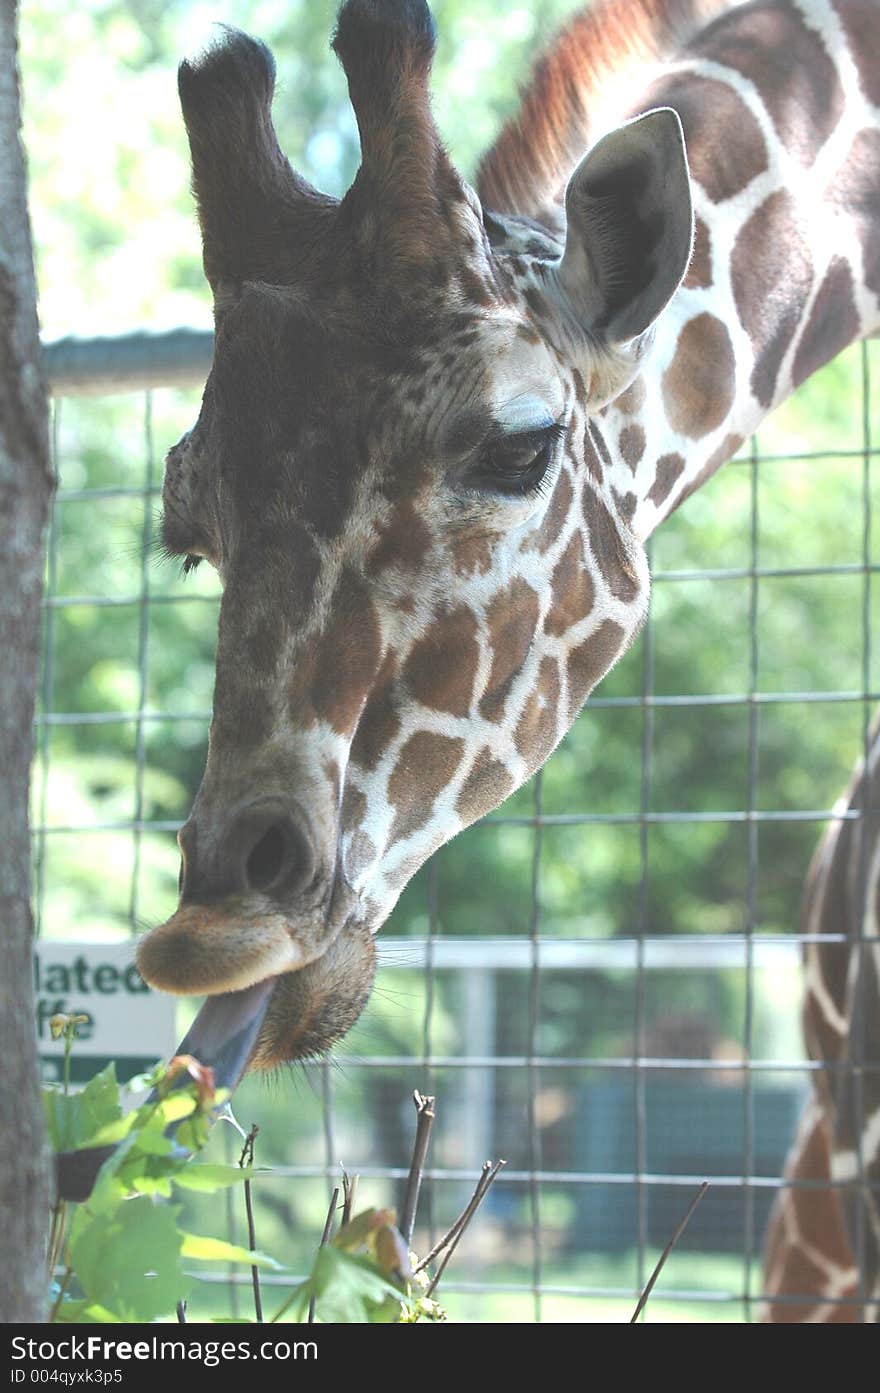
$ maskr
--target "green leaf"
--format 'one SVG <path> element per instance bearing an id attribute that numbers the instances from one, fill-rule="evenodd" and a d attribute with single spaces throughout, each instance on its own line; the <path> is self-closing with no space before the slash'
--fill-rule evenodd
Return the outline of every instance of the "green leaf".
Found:
<path id="1" fill-rule="evenodd" d="M 132 1112 L 106 1124 L 88 1138 L 86 1142 L 79 1144 L 78 1149 L 83 1146 L 92 1147 L 98 1147 L 115 1143 L 126 1137 L 136 1123 L 136 1113 Z"/>
<path id="2" fill-rule="evenodd" d="M 66 1095 L 56 1087 L 48 1087 L 43 1089 L 43 1102 L 47 1131 L 51 1147 L 54 1152 L 61 1152 L 73 1149 L 71 1138 L 74 1132 L 74 1123 L 75 1095 Z"/>
<path id="3" fill-rule="evenodd" d="M 206 1145 L 210 1131 L 211 1119 L 206 1113 L 195 1113 L 182 1122 L 175 1134 L 177 1142 L 193 1153 L 197 1153 Z"/>
<path id="4" fill-rule="evenodd" d="M 135 1148 L 140 1154 L 159 1157 L 168 1156 L 174 1149 L 174 1141 L 165 1135 L 160 1118 L 157 1123 L 141 1127 L 136 1126 L 133 1130 L 135 1134 Z"/>
<path id="5" fill-rule="evenodd" d="M 110 1212 L 120 1203 L 130 1188 L 126 1166 L 132 1162 L 139 1134 L 131 1130 L 101 1167 L 85 1207 L 77 1212 L 75 1220 L 85 1213 L 93 1215 Z"/>
<path id="6" fill-rule="evenodd" d="M 123 1085 L 127 1092 L 138 1093 L 157 1087 L 167 1071 L 167 1066 L 163 1063 L 156 1066 L 148 1072 L 133 1076 Z"/>
<path id="7" fill-rule="evenodd" d="M 44 1106 L 51 1145 L 55 1151 L 75 1150 L 93 1144 L 93 1137 L 103 1129 L 117 1123 L 121 1117 L 119 1090 L 115 1075 L 115 1067 L 112 1062 L 89 1081 L 82 1091 L 66 1094 L 56 1087 L 43 1089 Z"/>
<path id="8" fill-rule="evenodd" d="M 294 1286 L 286 1300 L 270 1319 L 270 1323 L 277 1323 L 283 1315 L 289 1315 L 292 1323 L 302 1323 L 306 1315 L 313 1289 L 311 1279 L 307 1279 Z"/>
<path id="9" fill-rule="evenodd" d="M 255 1250 L 251 1251 L 237 1245 L 218 1239 L 186 1233 L 182 1233 L 182 1255 L 187 1258 L 214 1261 L 246 1262 L 250 1265 L 267 1267 L 279 1271 L 284 1271 L 283 1266 L 270 1257 Z"/>
<path id="10" fill-rule="evenodd" d="M 181 1268 L 182 1236 L 175 1223 L 177 1210 L 171 1207 L 154 1205 L 148 1197 L 136 1197 L 118 1205 L 113 1211 L 92 1214 L 84 1207 L 78 1211 L 71 1231 L 70 1258 L 78 1279 L 89 1301 L 104 1307 L 120 1320 L 138 1322 L 148 1321 L 174 1310 L 177 1302 L 186 1298 L 192 1283 Z"/>
<path id="11" fill-rule="evenodd" d="M 115 1072 L 115 1064 L 111 1061 L 107 1066 L 90 1080 L 79 1094 L 73 1095 L 78 1100 L 76 1146 L 87 1145 L 98 1131 L 121 1118 L 119 1087 Z"/>
<path id="12" fill-rule="evenodd" d="M 143 1104 L 138 1113 L 150 1113 L 150 1125 L 157 1125 L 161 1131 L 171 1123 L 178 1120 L 189 1116 L 196 1110 L 197 1104 L 196 1098 L 189 1091 L 179 1090 L 170 1094 L 165 1098 L 153 1103 Z"/>
<path id="13" fill-rule="evenodd" d="M 328 1245 L 319 1249 L 307 1286 L 309 1299 L 313 1293 L 316 1298 L 316 1313 L 324 1323 L 386 1322 L 395 1321 L 400 1313 L 402 1295 L 369 1259 L 354 1256 Z"/>
<path id="14" fill-rule="evenodd" d="M 174 1177 L 174 1183 L 185 1189 L 205 1193 L 211 1193 L 266 1173 L 265 1169 L 218 1164 L 202 1164 L 188 1163 Z"/>

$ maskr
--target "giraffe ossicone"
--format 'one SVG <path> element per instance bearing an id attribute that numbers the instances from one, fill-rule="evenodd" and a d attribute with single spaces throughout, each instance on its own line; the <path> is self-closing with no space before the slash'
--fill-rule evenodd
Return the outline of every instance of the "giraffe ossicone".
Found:
<path id="1" fill-rule="evenodd" d="M 259 1068 L 322 1051 L 350 1027 L 370 994 L 374 935 L 411 877 L 439 845 L 500 803 L 548 758 L 596 684 L 633 640 L 644 619 L 650 586 L 643 541 L 662 518 L 720 465 L 799 377 L 880 322 L 880 250 L 872 222 L 880 185 L 880 138 L 871 72 L 855 57 L 846 16 L 863 22 L 869 0 L 769 0 L 724 15 L 689 41 L 679 28 L 725 7 L 708 0 L 602 0 L 573 20 L 536 69 L 518 118 L 502 132 L 471 188 L 454 169 L 435 130 L 428 93 L 434 28 L 423 0 L 346 0 L 333 43 L 345 70 L 361 139 L 361 170 L 341 202 L 322 195 L 289 168 L 271 125 L 274 64 L 265 47 L 234 30 L 179 74 L 216 329 L 214 361 L 196 426 L 169 454 L 162 500 L 168 550 L 210 561 L 223 579 L 213 717 L 205 777 L 180 840 L 183 861 L 179 910 L 140 941 L 139 966 L 150 983 L 182 994 L 250 991 L 275 978 L 251 1063 Z M 633 51 L 671 61 L 606 131 L 590 125 L 591 106 Z M 797 50 L 815 81 L 792 92 L 766 74 Z M 788 294 L 779 284 L 780 239 L 798 245 L 797 275 Z M 853 78 L 840 95 L 822 67 L 831 50 Z M 681 126 L 696 177 L 691 197 Z"/>

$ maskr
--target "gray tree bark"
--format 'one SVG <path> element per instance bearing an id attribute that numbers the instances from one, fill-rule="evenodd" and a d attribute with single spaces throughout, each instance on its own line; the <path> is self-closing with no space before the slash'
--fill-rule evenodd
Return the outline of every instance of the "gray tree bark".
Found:
<path id="1" fill-rule="evenodd" d="M 45 1239 L 50 1197 L 50 1174 L 44 1134 L 33 1010 L 32 937 L 28 800 L 34 708 L 38 666 L 44 535 L 54 482 L 49 455 L 46 393 L 41 374 L 35 288 L 24 159 L 20 139 L 20 99 L 17 60 L 17 0 L 0 0 L 0 1322 L 43 1320 L 46 1310 Z"/>

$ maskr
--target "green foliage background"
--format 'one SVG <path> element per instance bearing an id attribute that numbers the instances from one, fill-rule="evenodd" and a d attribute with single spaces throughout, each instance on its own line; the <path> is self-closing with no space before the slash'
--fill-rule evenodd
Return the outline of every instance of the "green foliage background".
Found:
<path id="1" fill-rule="evenodd" d="M 264 1127 L 262 1162 L 282 1167 L 260 1190 L 259 1243 L 303 1263 L 327 1201 L 322 1165 L 406 1166 L 412 1087 L 436 1089 L 440 1097 L 434 1161 L 473 1170 L 485 1158 L 470 1153 L 474 1085 L 487 1071 L 438 1068 L 430 1077 L 400 1057 L 466 1053 L 472 1000 L 461 972 L 439 972 L 432 987 L 407 954 L 406 940 L 435 930 L 458 936 L 527 936 L 533 924 L 533 883 L 541 935 L 562 938 L 740 934 L 748 927 L 748 829 L 743 821 L 650 824 L 643 849 L 639 825 L 647 673 L 655 694 L 740 697 L 749 690 L 752 466 L 747 455 L 722 470 L 653 540 L 655 590 L 650 634 L 618 665 L 534 785 L 443 851 L 410 885 L 382 936 L 400 943 L 398 966 L 384 972 L 364 1019 L 343 1047 L 343 1071 L 305 1070 L 292 1083 L 248 1084 L 238 1105 Z M 40 725 L 36 781 L 37 885 L 43 932 L 52 937 L 117 938 L 166 916 L 176 900 L 177 856 L 171 825 L 184 818 L 201 776 L 213 678 L 216 591 L 206 567 L 186 580 L 146 558 L 164 451 L 194 419 L 198 394 L 161 391 L 152 396 L 60 402 L 55 427 L 62 488 L 54 524 L 43 709 L 87 719 Z M 335 5 L 327 0 L 231 0 L 220 9 L 188 0 L 31 0 L 22 9 L 22 53 L 32 204 L 45 337 L 209 322 L 173 69 L 218 18 L 258 33 L 275 49 L 280 76 L 275 115 L 283 146 L 308 178 L 334 194 L 343 191 L 357 164 L 356 132 L 339 70 L 327 47 Z M 861 349 L 835 361 L 768 422 L 758 442 L 756 551 L 760 566 L 805 572 L 761 579 L 757 597 L 757 690 L 762 693 L 860 693 L 867 673 L 862 641 L 865 543 L 877 557 L 878 487 L 860 452 L 880 434 L 876 391 L 863 402 Z M 696 1057 L 744 1050 L 766 1060 L 798 1058 L 797 977 L 789 968 L 747 975 L 745 956 L 736 968 L 649 973 L 641 996 L 634 962 L 616 971 L 542 974 L 534 1047 L 540 1055 L 584 1059 L 584 1069 L 541 1070 L 537 1111 L 545 1168 L 578 1169 L 577 1118 L 593 1059 L 630 1055 L 638 1010 L 650 1031 L 690 1030 Z M 454 156 L 467 172 L 507 111 L 537 40 L 577 4 L 572 0 L 434 0 L 440 38 L 435 84 L 437 117 Z M 784 700 L 759 707 L 756 808 L 793 813 L 831 808 L 862 744 L 863 702 Z M 648 809 L 706 814 L 742 811 L 748 802 L 748 706 L 739 703 L 653 709 Z M 759 936 L 796 932 L 803 877 L 822 823 L 793 820 L 758 825 L 754 913 Z M 516 1182 L 496 1188 L 507 1197 L 462 1248 L 465 1275 L 528 1285 L 534 1274 L 529 1186 Z M 545 1266 L 560 1284 L 628 1286 L 638 1278 L 635 1248 L 601 1262 L 569 1242 L 583 1190 L 563 1181 L 542 1191 Z M 528 1169 L 528 1084 L 523 1070 L 496 1071 L 489 1132 L 514 1169 Z M 500 973 L 495 1048 L 500 1055 L 526 1055 L 530 1044 L 528 975 Z M 741 1286 L 742 1260 L 726 1257 L 711 1268 L 684 1252 L 665 1274 L 667 1284 Z M 477 1318 L 519 1318 L 526 1296 L 462 1299 L 461 1313 Z M 545 826 L 536 862 L 534 828 L 509 820 L 533 815 L 539 800 L 544 814 L 607 815 L 608 822 Z M 437 1223 L 462 1206 L 465 1180 L 433 1187 Z M 735 572 L 726 578 L 661 579 L 705 568 Z M 311 1165 L 315 1177 L 291 1181 L 283 1169 Z M 387 1181 L 375 1179 L 375 1202 L 393 1198 Z M 389 1058 L 387 1068 L 360 1068 L 363 1056 Z M 880 364 L 875 344 L 866 359 L 876 382 Z M 878 688 L 876 644 L 866 686 Z M 133 820 L 148 824 L 140 834 L 113 827 Z M 322 1111 L 328 1092 L 336 1099 L 332 1125 Z M 601 704 L 609 697 L 637 699 L 621 708 Z M 553 1309 L 572 1317 L 561 1296 Z"/>

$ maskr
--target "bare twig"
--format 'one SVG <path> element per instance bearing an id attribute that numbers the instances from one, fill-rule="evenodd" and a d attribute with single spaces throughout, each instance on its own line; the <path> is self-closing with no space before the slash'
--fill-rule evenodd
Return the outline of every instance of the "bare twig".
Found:
<path id="1" fill-rule="evenodd" d="M 336 1186 L 333 1192 L 326 1218 L 319 1249 L 324 1247 L 328 1242 L 335 1212 L 337 1207 L 340 1187 Z M 308 1323 L 314 1323 L 315 1318 L 316 1296 L 313 1294 L 310 1300 L 308 1314 Z"/>
<path id="2" fill-rule="evenodd" d="M 417 1090 L 412 1094 L 417 1114 L 417 1127 L 411 1163 L 406 1185 L 399 1228 L 407 1248 L 411 1244 L 422 1179 L 431 1130 L 435 1115 L 435 1100 L 433 1096 L 423 1096 Z"/>
<path id="3" fill-rule="evenodd" d="M 467 1206 L 446 1235 L 435 1248 L 427 1261 L 436 1256 L 445 1249 L 444 1255 L 436 1273 L 428 1286 L 426 1294 L 429 1298 L 434 1294 L 441 1278 L 465 1230 L 506 1162 L 502 1159 L 493 1164 L 485 1162 L 473 1194 Z M 425 1263 L 421 1263 L 416 1271 L 421 1270 Z"/>
<path id="4" fill-rule="evenodd" d="M 422 1271 L 437 1258 L 467 1223 L 478 1205 L 487 1186 L 487 1178 L 492 1170 L 491 1162 L 484 1162 L 479 1179 L 473 1194 L 467 1205 L 448 1230 L 438 1241 L 425 1257 L 416 1266 L 414 1270 L 417 1274 Z M 498 1169 L 506 1163 L 502 1161 L 498 1163 Z"/>
<path id="5" fill-rule="evenodd" d="M 179 1301 L 176 1307 L 176 1311 L 178 1323 L 183 1324 L 187 1324 L 186 1309 L 186 1301 Z"/>
<path id="6" fill-rule="evenodd" d="M 694 1212 L 704 1196 L 708 1188 L 708 1182 L 703 1181 L 674 1233 L 664 1249 L 640 1297 L 632 1317 L 629 1323 L 636 1323 L 647 1302 L 653 1288 L 669 1256 L 688 1224 Z"/>
<path id="7" fill-rule="evenodd" d="M 247 1178 L 244 1182 L 244 1191 L 248 1230 L 249 1247 L 252 1252 L 256 1249 L 255 1227 L 251 1183 Z M 258 1125 L 253 1123 L 245 1139 L 239 1161 L 240 1168 L 253 1165 L 255 1139 L 259 1131 Z M 259 1272 L 258 1266 L 252 1265 L 251 1269 L 256 1323 L 264 1322 Z"/>
<path id="8" fill-rule="evenodd" d="M 48 1278 L 52 1279 L 61 1257 L 63 1246 L 66 1215 L 66 1202 L 58 1197 L 53 1207 L 50 1234 L 48 1246 Z"/>
<path id="9" fill-rule="evenodd" d="M 358 1173 L 350 1177 L 343 1168 L 343 1210 L 341 1223 L 344 1227 L 351 1219 L 357 1192 L 359 1179 Z"/>

